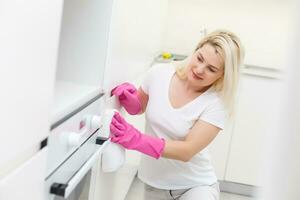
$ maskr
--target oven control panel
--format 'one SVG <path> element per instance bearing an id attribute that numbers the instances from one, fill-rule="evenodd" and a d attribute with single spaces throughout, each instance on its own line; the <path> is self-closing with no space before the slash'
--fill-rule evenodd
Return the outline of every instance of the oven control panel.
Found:
<path id="1" fill-rule="evenodd" d="M 103 98 L 100 98 L 82 108 L 75 114 L 53 129 L 50 134 L 48 138 L 48 144 L 49 152 L 48 157 L 47 174 L 49 174 L 54 170 L 62 163 L 67 159 L 82 145 L 100 128 L 102 128 L 101 121 L 99 121 L 92 123 L 93 120 L 102 114 L 105 111 L 101 110 L 103 107 Z M 99 130 L 97 134 L 100 134 L 104 131 Z"/>

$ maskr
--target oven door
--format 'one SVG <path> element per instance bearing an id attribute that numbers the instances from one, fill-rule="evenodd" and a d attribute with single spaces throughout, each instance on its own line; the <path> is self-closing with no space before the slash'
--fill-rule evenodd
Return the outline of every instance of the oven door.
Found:
<path id="1" fill-rule="evenodd" d="M 108 143 L 103 140 L 99 139 L 97 131 L 76 151 L 63 163 L 49 176 L 46 179 L 46 192 L 47 200 L 88 200 L 90 195 L 92 191 L 90 191 L 92 173 L 92 169 L 97 168 L 97 164 L 103 150 Z M 83 155 L 89 152 L 93 148 L 97 148 L 89 158 L 84 162 L 80 168 L 75 171 L 74 168 L 74 163 L 78 161 Z M 74 172 L 71 175 L 70 172 Z"/>

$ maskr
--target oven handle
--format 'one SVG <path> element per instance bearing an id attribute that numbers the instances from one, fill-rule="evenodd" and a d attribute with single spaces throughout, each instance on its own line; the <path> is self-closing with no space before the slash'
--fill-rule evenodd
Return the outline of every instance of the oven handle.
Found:
<path id="1" fill-rule="evenodd" d="M 104 142 L 101 146 L 91 157 L 81 168 L 73 177 L 68 183 L 64 184 L 58 183 L 54 183 L 51 185 L 50 192 L 52 194 L 54 194 L 58 196 L 61 196 L 66 199 L 67 198 L 68 198 L 71 193 L 76 187 L 82 179 L 88 172 L 93 166 L 95 162 L 96 162 L 104 148 L 107 146 L 108 142 Z"/>

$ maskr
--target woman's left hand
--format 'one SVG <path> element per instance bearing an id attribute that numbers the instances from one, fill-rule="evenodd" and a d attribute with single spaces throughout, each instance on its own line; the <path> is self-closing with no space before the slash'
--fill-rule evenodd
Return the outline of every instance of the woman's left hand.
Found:
<path id="1" fill-rule="evenodd" d="M 138 139 L 142 133 L 135 128 L 130 124 L 126 122 L 124 118 L 118 113 L 116 112 L 113 117 L 110 125 L 111 137 L 111 141 L 115 143 L 117 143 L 121 145 L 125 148 L 129 149 L 133 149 L 136 144 L 137 142 L 138 144 Z"/>

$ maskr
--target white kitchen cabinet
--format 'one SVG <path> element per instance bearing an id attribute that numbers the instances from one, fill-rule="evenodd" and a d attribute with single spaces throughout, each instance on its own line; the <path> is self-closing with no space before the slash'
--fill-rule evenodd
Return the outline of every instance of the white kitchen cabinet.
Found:
<path id="1" fill-rule="evenodd" d="M 222 182 L 221 187 L 223 186 L 226 190 L 230 190 L 230 192 L 234 192 L 251 195 L 253 191 L 252 186 L 261 186 L 260 174 L 261 168 L 265 158 L 265 144 L 272 140 L 272 136 L 278 131 L 279 120 L 281 108 L 280 103 L 282 96 L 281 90 L 283 85 L 283 80 L 269 77 L 259 76 L 248 74 L 242 74 L 238 90 L 235 114 L 233 119 L 227 123 L 223 131 L 220 132 L 214 141 L 210 145 L 210 149 L 212 156 L 212 161 L 217 174 L 218 180 Z M 251 187 L 243 187 L 247 185 Z"/>
<path id="2" fill-rule="evenodd" d="M 262 160 L 264 153 L 264 147 L 268 140 L 272 140 L 272 135 L 274 135 L 278 129 L 280 109 L 280 103 L 282 100 L 281 92 L 282 84 L 282 80 L 262 77 L 249 75 L 242 75 L 240 88 L 238 94 L 238 99 L 235 118 L 232 133 L 232 139 L 230 145 L 230 150 L 228 156 L 228 162 L 225 176 L 225 180 L 233 182 L 259 186 L 259 171 L 263 160 Z"/>
<path id="3" fill-rule="evenodd" d="M 110 0 L 97 0 L 93 1 L 71 0 L 64 0 L 64 4 L 62 13 L 61 28 L 58 53 L 55 88 L 54 93 L 54 100 L 51 112 L 51 123 L 54 124 L 78 108 L 104 91 L 104 86 L 103 81 L 106 67 L 109 38 L 109 34 L 111 26 L 111 21 L 112 9 L 114 1 Z"/>
<path id="4" fill-rule="evenodd" d="M 62 4 L 62 0 L 30 0 L 26 1 L 8 0 L 0 1 L 0 22 L 1 26 L 0 37 L 0 52 L 1 56 L 0 61 L 0 83 L 1 99 L 0 108 L 1 112 L 0 117 L 1 128 L 0 139 L 0 179 L 4 178 L 33 156 L 39 151 L 40 143 L 49 135 L 49 116 L 55 77 L 55 72 Z M 38 169 L 37 173 L 41 173 Z"/>
<path id="5" fill-rule="evenodd" d="M 46 166 L 47 148 L 43 148 L 40 152 L 35 155 L 30 159 L 10 173 L 3 179 L 0 180 L 0 200 L 18 200 L 22 199 L 27 200 L 40 200 L 44 199 L 43 194 L 44 196 L 44 175 L 46 170 Z"/>
<path id="6" fill-rule="evenodd" d="M 130 151 L 132 152 L 128 151 L 126 153 L 126 161 L 123 166 L 115 172 L 105 173 L 102 172 L 101 167 L 101 158 L 99 161 L 97 172 L 95 173 L 96 179 L 94 183 L 95 184 L 94 188 L 94 195 L 92 199 L 93 200 L 121 200 L 125 199 L 125 197 L 136 174 L 137 170 L 137 165 L 134 160 L 132 163 L 132 159 L 138 156 L 136 152 Z"/>

